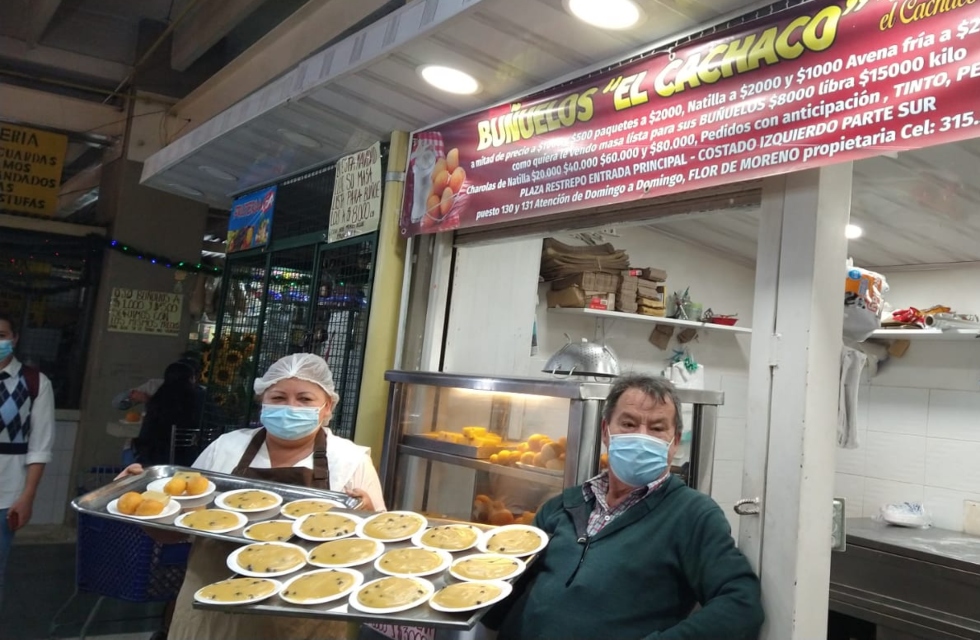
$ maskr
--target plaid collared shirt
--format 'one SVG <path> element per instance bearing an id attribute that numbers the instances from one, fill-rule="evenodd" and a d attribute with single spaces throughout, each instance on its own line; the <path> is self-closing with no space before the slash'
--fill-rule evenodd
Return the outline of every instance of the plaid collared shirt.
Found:
<path id="1" fill-rule="evenodd" d="M 640 502 L 664 483 L 670 477 L 669 473 L 652 483 L 643 487 L 639 487 L 633 491 L 621 502 L 611 510 L 607 502 L 609 487 L 608 471 L 604 471 L 583 484 L 583 492 L 586 502 L 595 497 L 595 505 L 590 515 L 587 531 L 589 537 L 595 536 L 606 526 L 616 518 Z"/>

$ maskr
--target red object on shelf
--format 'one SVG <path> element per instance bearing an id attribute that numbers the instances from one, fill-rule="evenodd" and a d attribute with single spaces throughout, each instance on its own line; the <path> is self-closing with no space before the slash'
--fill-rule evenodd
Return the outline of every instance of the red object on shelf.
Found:
<path id="1" fill-rule="evenodd" d="M 718 316 L 713 316 L 706 319 L 706 322 L 716 324 L 727 326 L 733 326 L 737 323 L 738 319 L 734 317 Z"/>

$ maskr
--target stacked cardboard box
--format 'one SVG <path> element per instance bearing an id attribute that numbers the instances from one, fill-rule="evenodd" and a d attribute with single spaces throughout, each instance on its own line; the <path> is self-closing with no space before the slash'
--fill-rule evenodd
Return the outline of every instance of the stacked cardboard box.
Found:
<path id="1" fill-rule="evenodd" d="M 628 270 L 622 272 L 620 288 L 618 292 L 616 303 L 616 310 L 628 313 L 636 313 L 638 310 L 637 298 L 638 284 L 638 277 Z"/>
<path id="2" fill-rule="evenodd" d="M 634 312 L 644 315 L 659 317 L 666 317 L 666 299 L 665 282 L 667 275 L 665 270 L 650 268 L 630 269 L 622 274 L 624 281 L 629 279 L 631 290 L 635 287 L 635 305 Z M 621 303 L 624 311 L 628 305 Z M 626 295 L 626 291 L 621 291 L 621 296 Z"/>
<path id="3" fill-rule="evenodd" d="M 561 307 L 568 308 L 587 308 L 614 310 L 621 281 L 619 272 L 628 266 L 628 255 L 607 244 L 597 246 L 573 247 L 549 238 L 544 241 L 541 266 L 541 275 L 544 280 L 551 282 L 551 289 L 546 296 L 549 308 Z"/>

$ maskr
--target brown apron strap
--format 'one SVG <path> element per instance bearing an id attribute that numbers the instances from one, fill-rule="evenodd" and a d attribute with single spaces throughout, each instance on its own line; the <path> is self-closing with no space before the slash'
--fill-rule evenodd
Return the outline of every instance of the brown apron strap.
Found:
<path id="1" fill-rule="evenodd" d="M 317 436 L 315 436 L 313 452 L 313 488 L 325 489 L 329 490 L 329 469 L 326 452 L 326 434 L 323 428 L 318 428 Z"/>
<path id="2" fill-rule="evenodd" d="M 244 476 L 264 442 L 266 438 L 266 429 L 260 428 L 254 435 L 234 470 L 231 474 L 239 477 Z"/>

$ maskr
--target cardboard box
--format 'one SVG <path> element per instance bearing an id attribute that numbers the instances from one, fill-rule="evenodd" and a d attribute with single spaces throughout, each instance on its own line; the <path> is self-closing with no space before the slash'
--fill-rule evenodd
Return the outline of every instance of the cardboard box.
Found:
<path id="1" fill-rule="evenodd" d="M 547 307 L 552 308 L 588 308 L 604 310 L 614 310 L 616 298 L 615 293 L 599 292 L 588 292 L 575 285 L 558 291 L 547 291 Z"/>
<path id="2" fill-rule="evenodd" d="M 612 274 L 597 272 L 585 272 L 559 279 L 552 282 L 552 290 L 556 291 L 576 286 L 585 291 L 593 292 L 616 293 L 620 285 L 620 277 Z"/>
<path id="3" fill-rule="evenodd" d="M 621 272 L 621 275 L 625 277 L 634 277 L 656 282 L 664 282 L 667 278 L 667 273 L 664 269 L 650 268 L 631 268 Z"/>

